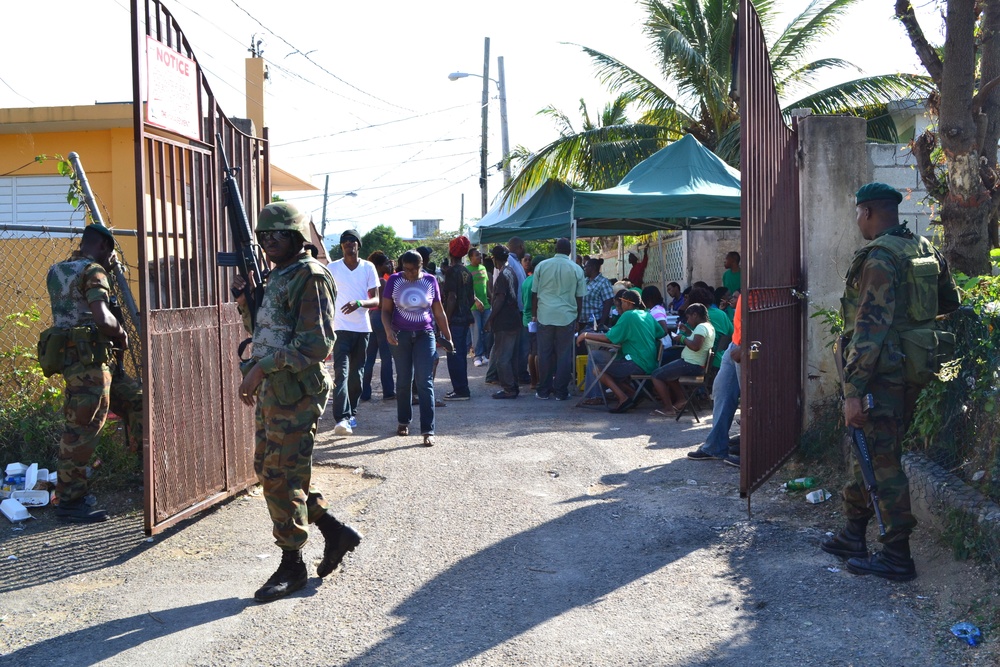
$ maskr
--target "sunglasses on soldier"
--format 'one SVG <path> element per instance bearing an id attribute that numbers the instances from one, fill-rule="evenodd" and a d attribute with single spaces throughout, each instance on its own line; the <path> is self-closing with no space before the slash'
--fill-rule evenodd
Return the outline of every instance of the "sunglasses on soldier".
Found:
<path id="1" fill-rule="evenodd" d="M 281 240 L 288 240 L 292 238 L 293 231 L 287 230 L 274 230 L 272 231 L 261 231 L 256 233 L 258 241 L 261 242 L 272 239 Z"/>

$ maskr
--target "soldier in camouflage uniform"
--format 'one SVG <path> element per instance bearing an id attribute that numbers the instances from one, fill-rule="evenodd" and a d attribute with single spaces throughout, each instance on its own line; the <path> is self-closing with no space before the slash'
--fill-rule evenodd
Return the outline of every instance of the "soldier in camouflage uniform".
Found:
<path id="1" fill-rule="evenodd" d="M 289 203 L 280 202 L 267 205 L 259 215 L 256 229 L 257 239 L 273 266 L 266 283 L 263 300 L 256 314 L 256 327 L 253 331 L 253 365 L 246 373 L 240 388 L 241 401 L 248 406 L 256 405 L 255 467 L 273 525 L 273 536 L 283 555 L 279 568 L 254 595 L 259 602 L 272 601 L 304 587 L 308 576 L 300 553 L 308 537 L 308 523 L 315 523 L 325 538 L 324 554 L 316 572 L 323 578 L 337 567 L 346 553 L 360 544 L 360 535 L 334 518 L 320 492 L 311 485 L 312 456 L 317 422 L 327 402 L 332 383 L 324 362 L 333 348 L 335 287 L 327 269 L 307 253 L 308 218 Z M 252 328 L 244 294 L 236 297 L 248 331 Z M 234 279 L 234 292 L 245 287 L 243 279 Z"/>
<path id="2" fill-rule="evenodd" d="M 65 380 L 64 401 L 65 429 L 59 448 L 56 516 L 64 522 L 96 522 L 107 520 L 107 511 L 90 507 L 85 500 L 87 492 L 86 466 L 90 461 L 111 405 L 141 431 L 141 394 L 112 387 L 113 348 L 126 349 L 128 344 L 127 334 L 109 308 L 110 283 L 109 274 L 114 261 L 114 238 L 110 230 L 98 223 L 85 227 L 79 250 L 68 259 L 49 268 L 46 281 L 51 303 L 54 329 L 59 335 L 59 353 L 63 355 L 62 373 Z"/>
<path id="3" fill-rule="evenodd" d="M 908 428 L 921 385 L 913 366 L 920 357 L 908 342 L 915 339 L 930 340 L 933 349 L 939 336 L 934 317 L 957 309 L 960 299 L 946 261 L 928 241 L 911 233 L 898 219 L 898 206 L 903 196 L 889 185 L 871 182 L 856 192 L 857 224 L 868 244 L 856 253 L 848 272 L 842 306 L 846 337 L 844 373 L 844 418 L 847 425 L 863 429 L 869 443 L 878 490 L 880 508 L 886 527 L 882 551 L 870 555 L 864 534 L 873 515 L 857 461 L 853 465 L 854 478 L 842 491 L 847 526 L 838 534 L 821 542 L 823 551 L 848 559 L 847 569 L 854 574 L 869 574 L 901 582 L 916 577 L 916 572 L 909 548 L 909 537 L 916 523 L 910 508 L 908 481 L 901 465 L 902 439 Z M 861 399 L 869 393 L 874 398 L 874 407 L 865 413 Z M 936 352 L 924 360 L 932 373 L 936 368 Z"/>

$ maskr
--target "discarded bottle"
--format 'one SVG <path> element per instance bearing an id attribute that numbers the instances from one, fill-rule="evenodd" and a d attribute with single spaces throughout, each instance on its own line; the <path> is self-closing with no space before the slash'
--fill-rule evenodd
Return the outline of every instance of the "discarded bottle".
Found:
<path id="1" fill-rule="evenodd" d="M 786 490 L 804 490 L 812 488 L 817 485 L 817 480 L 812 477 L 804 477 L 791 480 L 784 483 L 783 486 Z"/>
<path id="2" fill-rule="evenodd" d="M 954 635 L 966 641 L 971 646 L 975 646 L 982 640 L 982 634 L 979 628 L 967 622 L 960 622 L 951 627 L 951 631 Z"/>

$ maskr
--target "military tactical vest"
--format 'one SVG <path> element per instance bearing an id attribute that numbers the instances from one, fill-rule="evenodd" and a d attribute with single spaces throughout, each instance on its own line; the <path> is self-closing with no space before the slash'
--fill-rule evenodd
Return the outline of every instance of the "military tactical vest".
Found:
<path id="1" fill-rule="evenodd" d="M 907 231 L 905 235 L 885 234 L 873 240 L 855 254 L 850 268 L 845 279 L 846 285 L 842 308 L 846 335 L 851 335 L 856 318 L 859 295 L 859 286 L 863 265 L 870 252 L 877 248 L 885 249 L 893 258 L 899 282 L 895 290 L 895 305 L 891 329 L 902 331 L 919 328 L 934 328 L 934 320 L 938 313 L 938 278 L 941 268 L 932 244 L 922 237 L 913 235 Z"/>
<path id="2" fill-rule="evenodd" d="M 46 281 L 51 303 L 54 326 L 67 329 L 83 326 L 88 326 L 94 323 L 93 316 L 84 291 L 85 273 L 88 273 L 91 265 L 100 268 L 98 264 L 88 257 L 76 257 L 56 264 L 50 267 Z"/>
<path id="3" fill-rule="evenodd" d="M 262 302 L 257 313 L 256 326 L 253 336 L 253 358 L 260 359 L 272 355 L 279 350 L 286 349 L 291 342 L 298 317 L 297 309 L 293 307 L 293 302 L 298 303 L 298 295 L 291 292 L 301 289 L 307 277 L 317 276 L 329 285 L 332 296 L 336 293 L 330 273 L 321 263 L 306 255 L 282 269 L 270 271 Z"/>

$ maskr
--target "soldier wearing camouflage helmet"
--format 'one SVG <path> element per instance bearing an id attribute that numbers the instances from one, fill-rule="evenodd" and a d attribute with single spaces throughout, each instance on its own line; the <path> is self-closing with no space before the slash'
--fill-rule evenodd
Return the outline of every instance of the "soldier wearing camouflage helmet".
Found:
<path id="1" fill-rule="evenodd" d="M 929 371 L 935 371 L 936 355 L 927 356 L 924 341 L 930 341 L 932 349 L 939 337 L 934 317 L 954 310 L 960 305 L 957 290 L 945 260 L 927 240 L 913 234 L 898 220 L 898 207 L 903 195 L 884 183 L 869 183 L 856 192 L 857 224 L 868 244 L 856 253 L 848 271 L 842 305 L 846 342 L 844 362 L 844 418 L 847 425 L 864 430 L 872 455 L 881 512 L 886 528 L 882 551 L 869 555 L 865 532 L 873 514 L 857 462 L 853 464 L 854 478 L 842 491 L 846 528 L 821 543 L 822 550 L 849 560 L 846 566 L 851 573 L 904 581 L 917 576 L 910 553 L 909 537 L 916 523 L 911 511 L 907 477 L 901 467 L 901 441 L 911 421 L 916 398 Z M 924 347 L 924 373 L 915 367 L 919 354 L 912 346 Z M 862 398 L 871 393 L 874 405 L 867 413 L 862 408 Z"/>
<path id="2" fill-rule="evenodd" d="M 64 400 L 65 430 L 60 442 L 57 460 L 58 478 L 56 492 L 58 503 L 55 516 L 64 522 L 99 522 L 107 519 L 107 511 L 90 507 L 85 499 L 87 492 L 86 467 L 92 457 L 110 407 L 128 420 L 131 434 L 142 433 L 142 391 L 123 391 L 118 380 L 113 381 L 114 349 L 125 350 L 129 345 L 127 333 L 110 310 L 111 292 L 109 275 L 117 260 L 114 254 L 115 243 L 112 231 L 100 224 L 90 224 L 84 230 L 79 248 L 69 259 L 51 266 L 45 279 L 53 314 L 53 327 L 46 331 L 39 351 L 59 363 L 45 372 L 61 373 L 65 380 Z"/>
<path id="3" fill-rule="evenodd" d="M 256 430 L 254 464 L 273 525 L 274 540 L 282 550 L 282 560 L 277 570 L 255 594 L 256 601 L 269 602 L 302 588 L 308 578 L 301 551 L 308 537 L 308 523 L 315 523 L 325 538 L 325 549 L 316 573 L 322 578 L 331 573 L 361 539 L 354 530 L 334 519 L 321 493 L 311 485 L 311 465 L 317 422 L 328 400 L 332 384 L 324 363 L 334 346 L 333 313 L 336 289 L 324 266 L 310 256 L 305 240 L 309 235 L 309 220 L 291 204 L 280 202 L 268 204 L 257 217 L 256 237 L 273 267 L 268 277 L 253 333 L 253 366 L 246 371 L 240 390 L 241 401 L 248 406 L 256 406 Z M 250 331 L 250 320 L 243 292 L 237 299 L 246 328 Z M 235 278 L 234 288 L 240 290 L 246 285 L 241 278 Z"/>

